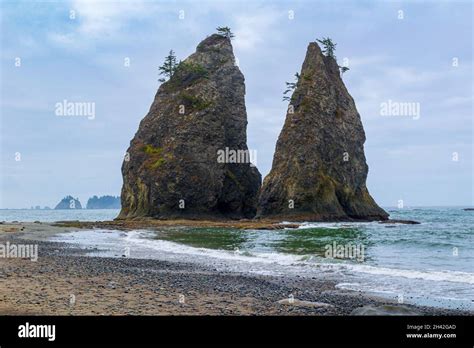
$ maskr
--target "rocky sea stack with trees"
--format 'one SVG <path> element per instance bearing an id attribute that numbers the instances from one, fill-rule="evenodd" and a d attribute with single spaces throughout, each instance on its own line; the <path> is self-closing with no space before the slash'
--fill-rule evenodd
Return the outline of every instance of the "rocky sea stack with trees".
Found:
<path id="1" fill-rule="evenodd" d="M 122 207 L 118 219 L 149 217 L 164 219 L 188 218 L 193 219 L 220 219 L 265 218 L 275 220 L 310 221 L 387 220 L 389 215 L 375 203 L 366 186 L 368 170 L 364 153 L 365 133 L 353 99 L 348 92 L 342 80 L 342 75 L 350 69 L 346 66 L 339 66 L 334 53 L 336 46 L 329 37 L 318 40 L 323 46 L 323 52 L 315 41 L 309 44 L 301 72 L 295 74 L 296 81 L 287 83 L 283 99 L 289 103 L 286 119 L 277 143 L 271 171 L 260 188 L 261 175 L 251 163 L 239 163 L 222 161 L 218 154 L 223 151 L 248 151 L 246 140 L 247 119 L 244 96 L 245 92 L 244 77 L 236 65 L 231 42 L 233 35 L 228 27 L 218 27 L 218 33 L 208 37 L 199 44 L 195 53 L 179 63 L 172 49 L 159 70 L 161 84 L 149 112 L 141 122 L 127 152 L 122 168 L 124 182 L 121 195 Z"/>
<path id="2" fill-rule="evenodd" d="M 271 217 L 296 221 L 351 220 L 387 220 L 388 214 L 378 206 L 369 193 L 366 186 L 368 168 L 364 152 L 365 133 L 353 99 L 348 92 L 340 75 L 349 69 L 339 66 L 334 55 L 335 45 L 328 37 L 318 41 L 323 45 L 324 55 L 316 41 L 309 44 L 301 72 L 296 74 L 296 82 L 287 84 L 286 94 L 292 92 L 291 97 L 283 98 L 290 101 L 284 126 L 278 138 L 271 171 L 264 181 L 259 200 L 258 217 Z"/>
<path id="3" fill-rule="evenodd" d="M 99 197 L 95 195 L 93 197 L 89 198 L 86 207 L 88 209 L 119 209 L 121 208 L 121 204 L 120 197 L 113 196 L 107 195 Z"/>
<path id="4" fill-rule="evenodd" d="M 236 65 L 231 40 L 233 35 L 228 28 L 218 28 L 218 33 L 208 37 L 199 44 L 195 53 L 178 63 L 172 50 L 160 69 L 163 78 L 149 112 L 141 122 L 137 132 L 132 140 L 122 167 L 123 183 L 121 198 L 122 208 L 118 218 L 152 217 L 169 219 L 178 218 L 251 218 L 255 216 L 257 207 L 257 196 L 261 181 L 261 175 L 251 163 L 223 163 L 218 160 L 218 152 L 227 149 L 248 151 L 246 140 L 247 117 L 244 98 L 245 94 L 244 76 Z"/>
<path id="5" fill-rule="evenodd" d="M 62 209 L 82 209 L 82 206 L 78 198 L 74 198 L 70 195 L 69 195 L 65 197 L 53 208 L 57 210 Z"/>

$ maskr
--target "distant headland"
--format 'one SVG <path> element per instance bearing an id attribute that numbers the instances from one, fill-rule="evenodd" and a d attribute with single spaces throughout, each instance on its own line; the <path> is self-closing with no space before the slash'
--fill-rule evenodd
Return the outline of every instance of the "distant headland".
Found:
<path id="1" fill-rule="evenodd" d="M 107 195 L 101 196 L 94 195 L 88 199 L 85 209 L 120 209 L 121 205 L 120 197 Z M 78 198 L 68 195 L 62 199 L 55 207 L 54 209 L 57 210 L 83 209 L 82 205 Z M 40 209 L 39 206 L 34 209 Z M 45 209 L 50 209 L 46 207 Z"/>

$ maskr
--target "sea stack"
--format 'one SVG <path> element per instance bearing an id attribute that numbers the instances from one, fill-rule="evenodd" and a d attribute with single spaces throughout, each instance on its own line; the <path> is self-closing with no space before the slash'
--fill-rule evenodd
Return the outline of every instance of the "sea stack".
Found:
<path id="1" fill-rule="evenodd" d="M 65 197 L 55 206 L 54 210 L 70 209 L 82 209 L 82 206 L 78 198 L 74 198 L 70 195 L 69 195 Z"/>
<path id="2" fill-rule="evenodd" d="M 128 150 L 122 167 L 123 183 L 121 196 L 122 208 L 118 218 L 150 217 L 167 219 L 180 218 L 204 219 L 215 218 L 252 218 L 256 215 L 257 196 L 262 176 L 250 162 L 236 163 L 235 157 L 225 159 L 221 153 L 248 152 L 246 136 L 247 117 L 244 98 L 245 94 L 244 76 L 236 65 L 230 38 L 217 34 L 208 37 L 197 46 L 197 51 L 180 63 L 172 76 L 160 86 L 148 113 L 141 122 Z"/>
<path id="3" fill-rule="evenodd" d="M 368 169 L 364 152 L 365 133 L 353 99 L 348 92 L 341 78 L 340 69 L 334 57 L 323 55 L 317 43 L 311 42 L 308 47 L 305 59 L 291 99 L 283 128 L 278 139 L 271 171 L 265 179 L 260 194 L 258 216 L 290 220 L 318 221 L 383 220 L 388 219 L 388 214 L 377 205 L 367 190 L 366 183 Z"/>

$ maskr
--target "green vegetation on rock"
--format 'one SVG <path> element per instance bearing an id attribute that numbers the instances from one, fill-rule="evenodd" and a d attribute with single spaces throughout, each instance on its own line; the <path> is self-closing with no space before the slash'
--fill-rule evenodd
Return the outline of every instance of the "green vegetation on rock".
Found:
<path id="1" fill-rule="evenodd" d="M 229 27 L 225 26 L 227 27 L 217 27 L 216 29 L 218 34 L 231 40 L 232 39 L 234 38 L 234 35 Z"/>
<path id="2" fill-rule="evenodd" d="M 166 162 L 164 158 L 161 158 L 159 159 L 149 167 L 153 168 L 151 169 L 156 169 L 160 167 L 160 166 Z"/>
<path id="3" fill-rule="evenodd" d="M 297 71 L 294 76 L 295 76 L 296 82 L 286 82 L 286 88 L 287 88 L 284 92 L 283 101 L 289 101 L 292 99 L 285 94 L 287 94 L 290 92 L 291 92 L 296 88 L 298 83 L 300 79 L 300 75 Z"/>
<path id="4" fill-rule="evenodd" d="M 192 62 L 181 61 L 177 66 L 172 77 L 164 86 L 170 91 L 176 91 L 180 89 L 188 87 L 201 80 L 209 78 L 209 71 L 205 67 L 198 63 Z"/>
<path id="5" fill-rule="evenodd" d="M 154 147 L 153 145 L 147 144 L 142 146 L 142 151 L 148 155 L 148 157 L 145 161 L 145 165 L 149 168 L 152 169 L 156 169 L 160 167 L 166 162 L 162 155 L 163 153 L 163 148 L 159 147 Z"/>
<path id="6" fill-rule="evenodd" d="M 173 50 L 170 50 L 170 51 L 164 62 L 162 66 L 159 67 L 160 75 L 164 75 L 166 77 L 170 79 L 174 74 L 177 68 L 177 62 L 176 57 Z M 167 80 L 164 78 L 160 78 L 159 80 L 160 82 L 164 82 Z"/>
<path id="7" fill-rule="evenodd" d="M 208 101 L 200 97 L 196 96 L 194 96 L 184 92 L 180 94 L 180 98 L 184 106 L 192 109 L 191 110 L 201 111 L 207 108 L 211 105 L 212 105 L 212 101 Z"/>
<path id="8" fill-rule="evenodd" d="M 185 62 L 185 61 L 179 63 L 177 69 L 180 73 L 190 74 L 197 75 L 199 79 L 200 78 L 204 78 L 208 77 L 208 71 L 205 67 L 200 64 L 192 62 Z"/>
<path id="9" fill-rule="evenodd" d="M 329 37 L 325 38 L 324 37 L 321 39 L 317 39 L 317 41 L 321 43 L 323 45 L 323 49 L 322 52 L 326 54 L 326 56 L 336 59 L 335 55 L 334 54 L 335 48 L 337 44 L 333 43 L 331 39 Z"/>
<path id="10" fill-rule="evenodd" d="M 338 67 L 340 68 L 341 74 L 343 74 L 349 70 L 350 70 L 349 67 L 343 66 Z"/>
<path id="11" fill-rule="evenodd" d="M 154 147 L 153 145 L 145 144 L 142 149 L 145 153 L 150 154 L 161 154 L 163 150 L 163 149 L 159 147 Z"/>

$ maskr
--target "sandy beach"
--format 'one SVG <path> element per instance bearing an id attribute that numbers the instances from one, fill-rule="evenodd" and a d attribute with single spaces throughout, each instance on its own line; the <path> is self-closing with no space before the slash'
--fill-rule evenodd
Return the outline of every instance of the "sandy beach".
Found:
<path id="1" fill-rule="evenodd" d="M 401 308 L 408 314 L 431 315 L 450 314 L 473 315 L 469 312 L 400 304 L 357 292 L 338 290 L 333 282 L 323 278 L 281 277 L 224 272 L 192 263 L 118 257 L 96 257 L 86 256 L 86 251 L 64 243 L 52 242 L 48 239 L 56 234 L 79 230 L 78 223 L 49 224 L 45 223 L 0 223 L 0 244 L 38 244 L 38 260 L 0 257 L 0 315 L 349 315 L 357 308 L 364 306 L 384 306 L 389 312 Z M 100 223 L 102 228 L 108 225 L 114 229 L 121 229 L 116 223 Z M 93 223 L 81 223 L 82 227 L 90 227 Z"/>

